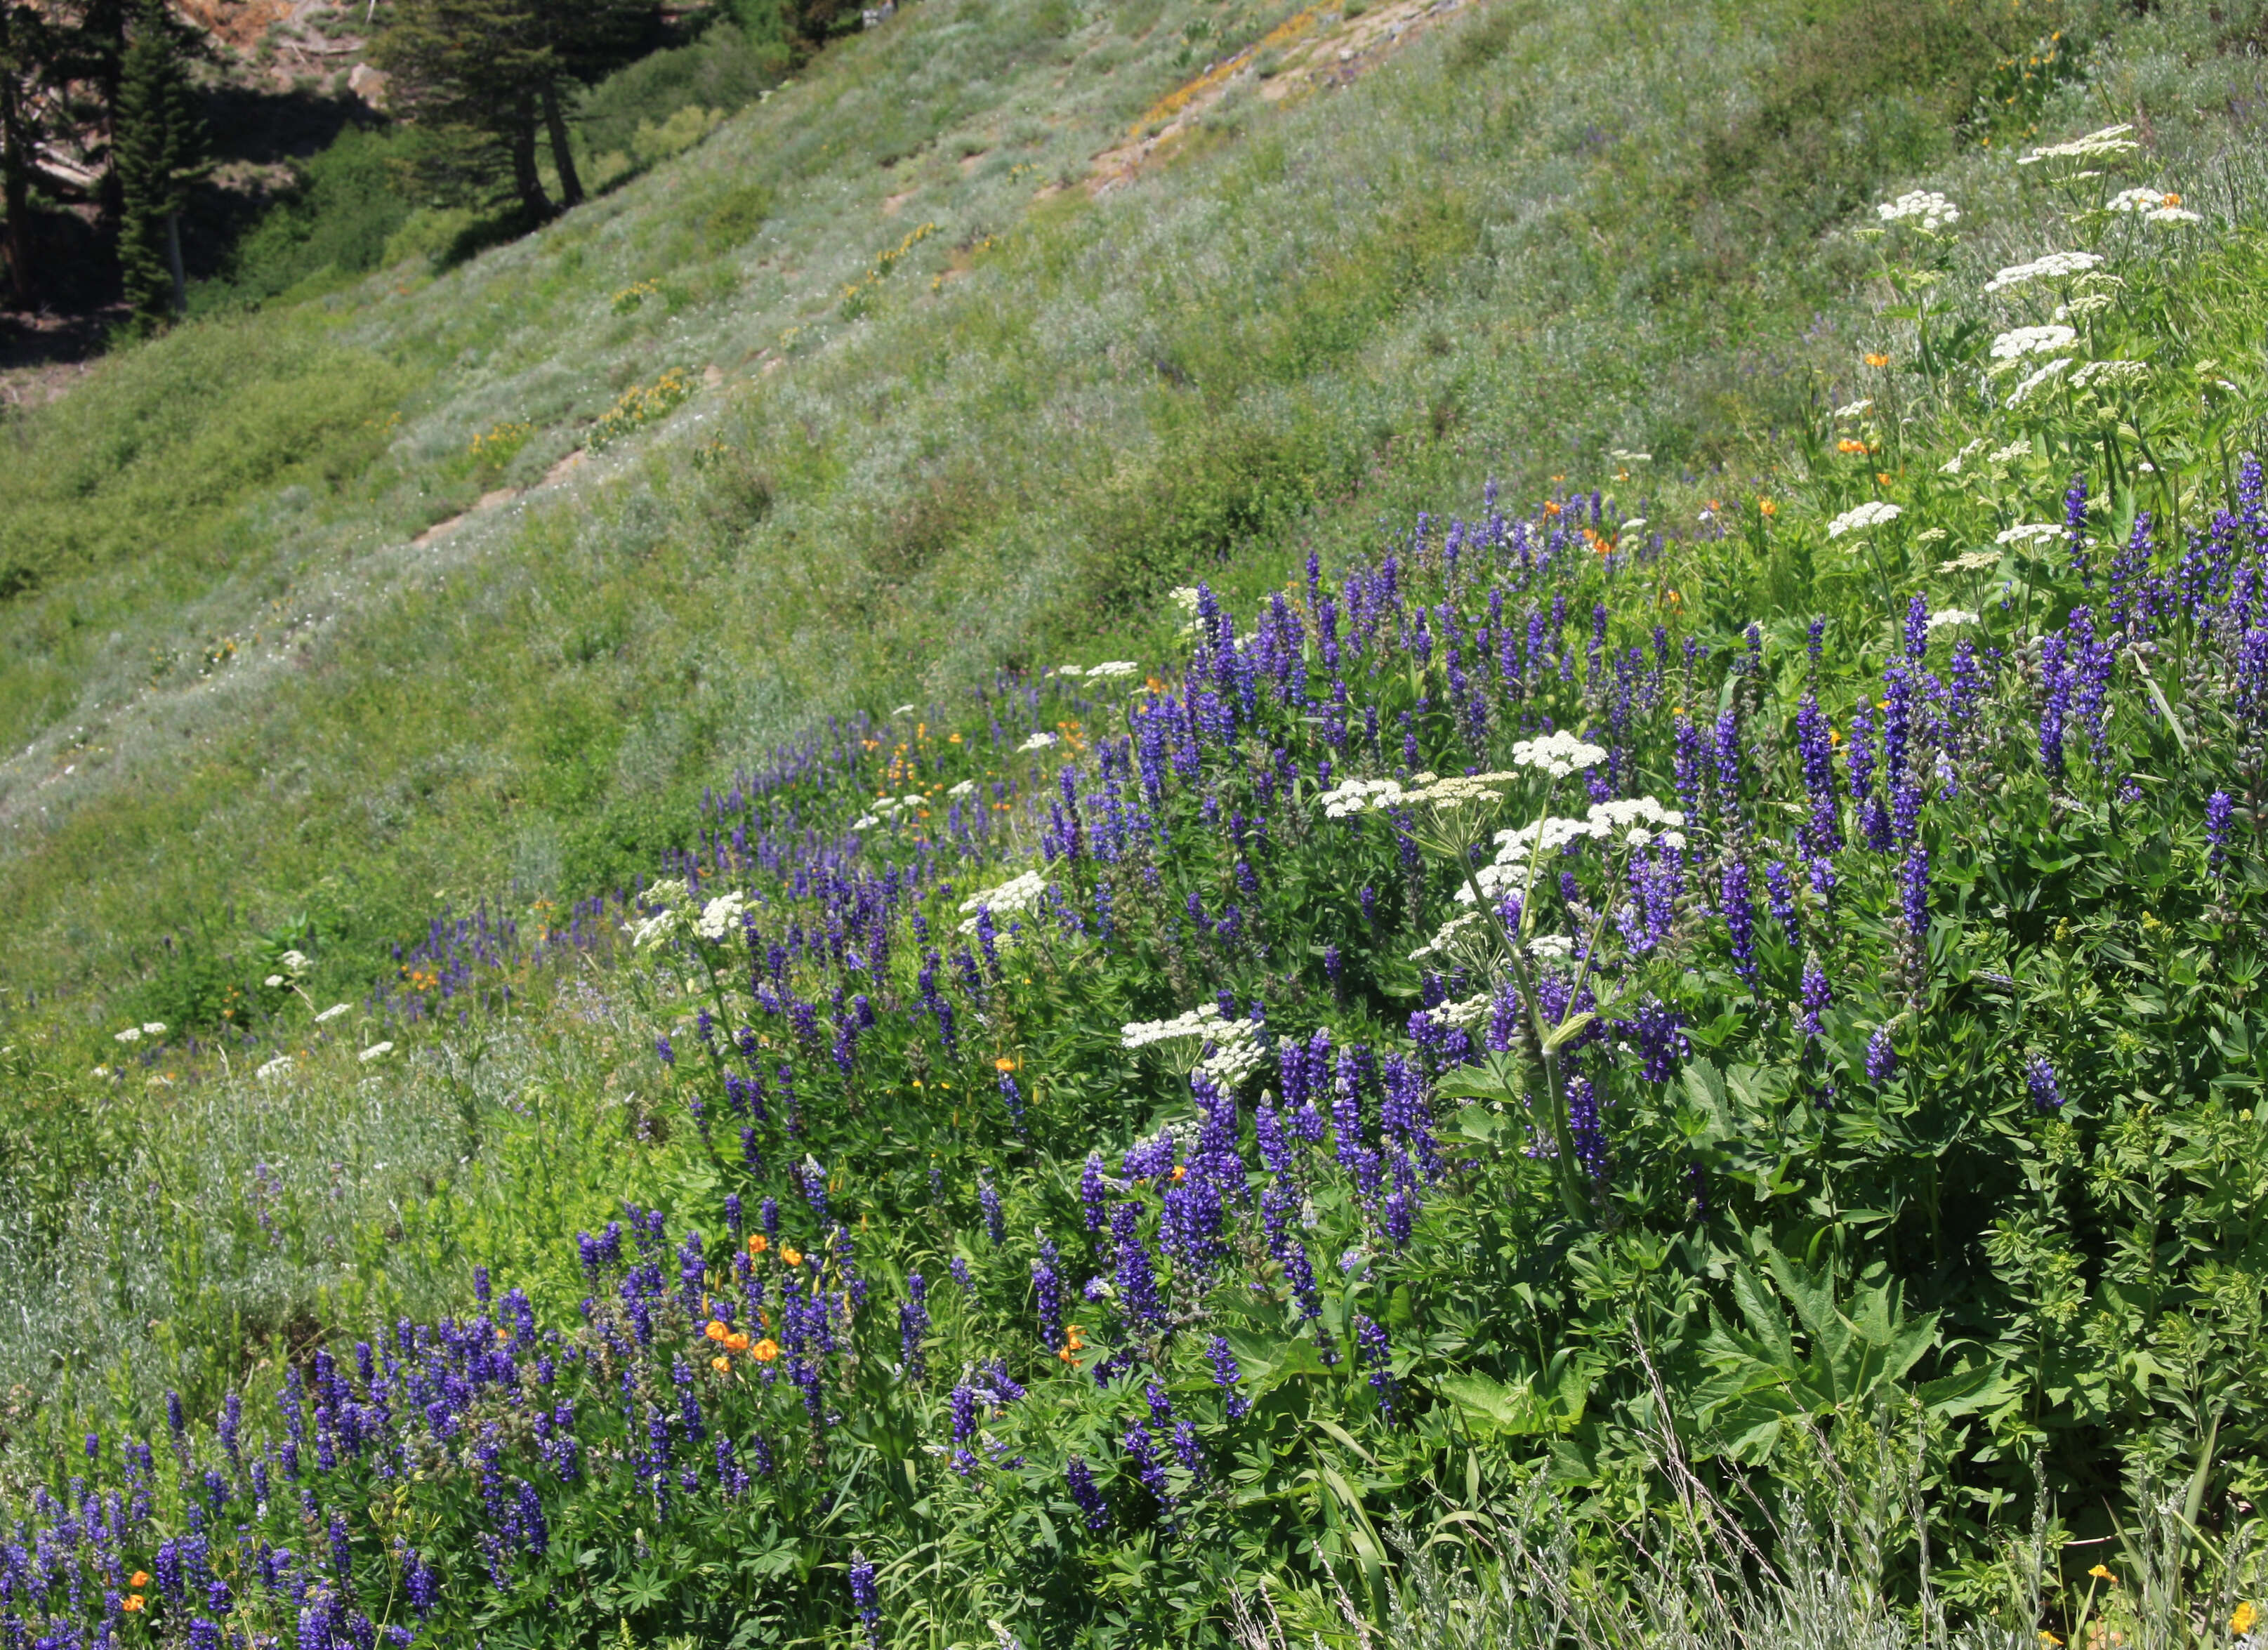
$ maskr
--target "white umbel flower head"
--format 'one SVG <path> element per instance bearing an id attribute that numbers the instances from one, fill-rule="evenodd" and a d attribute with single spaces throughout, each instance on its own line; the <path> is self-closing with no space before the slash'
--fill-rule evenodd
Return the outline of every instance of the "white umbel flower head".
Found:
<path id="1" fill-rule="evenodd" d="M 2078 275 L 2095 269 L 2103 261 L 2098 254 L 2085 252 L 2058 252 L 2023 263 L 2002 268 L 1983 290 L 1988 294 L 2022 285 L 2036 279 L 2050 279 Z"/>
<path id="2" fill-rule="evenodd" d="M 1833 518 L 1827 525 L 1826 533 L 1830 540 L 1837 539 L 1849 533 L 1886 524 L 1902 515 L 1902 506 L 1884 501 L 1866 501 Z"/>
<path id="3" fill-rule="evenodd" d="M 1994 360 L 2015 360 L 2029 355 L 2047 353 L 2068 348 L 2076 342 L 2077 334 L 2071 327 L 2060 325 L 2044 325 L 2014 328 L 1996 335 L 1991 347 L 1991 355 Z"/>
<path id="4" fill-rule="evenodd" d="M 2102 160 L 2137 151 L 2140 145 L 2126 136 L 2134 129 L 2131 123 L 2120 123 L 2065 143 L 2038 147 L 2019 158 L 2019 166 L 2030 166 L 2052 159 Z"/>
<path id="5" fill-rule="evenodd" d="M 393 1051 L 395 1045 L 390 1041 L 382 1041 L 359 1051 L 357 1057 L 362 1063 L 368 1063 L 383 1058 Z"/>
<path id="6" fill-rule="evenodd" d="M 2059 536 L 2065 530 L 2060 525 L 2051 523 L 2019 523 L 2003 530 L 1996 535 L 1995 542 L 2004 546 L 2032 543 L 2040 540 Z"/>
<path id="7" fill-rule="evenodd" d="M 958 799 L 966 797 L 973 793 L 976 787 L 976 782 L 972 779 L 963 779 L 947 789 L 946 795 L 951 799 Z"/>
<path id="8" fill-rule="evenodd" d="M 332 1005 L 316 1013 L 313 1017 L 316 1023 L 327 1023 L 350 1012 L 350 1005 L 342 1002 Z"/>
<path id="9" fill-rule="evenodd" d="M 133 1044 L 142 1040 L 143 1033 L 138 1026 L 130 1026 L 114 1034 L 114 1040 L 123 1044 Z"/>
<path id="10" fill-rule="evenodd" d="M 1541 738 L 1517 741 L 1512 756 L 1516 766 L 1539 770 L 1556 778 L 1595 767 L 1608 759 L 1607 749 L 1582 740 L 1569 731 L 1562 730 Z"/>
<path id="11" fill-rule="evenodd" d="M 164 1035 L 168 1028 L 164 1022 L 151 1021 L 142 1023 L 140 1029 L 145 1036 L 156 1037 Z"/>
<path id="12" fill-rule="evenodd" d="M 1345 778 L 1319 799 L 1327 817 L 1340 818 L 1373 810 L 1384 809 L 1397 805 L 1403 795 L 1403 787 L 1395 779 Z"/>
<path id="13" fill-rule="evenodd" d="M 1932 191 L 1909 191 L 1891 202 L 1877 204 L 1878 217 L 1886 223 L 1918 222 L 1921 228 L 1931 232 L 1959 222 L 1961 210 L 1942 194 Z"/>
<path id="14" fill-rule="evenodd" d="M 2013 408 L 2022 405 L 2034 392 L 2051 383 L 2073 365 L 2073 357 L 2060 356 L 2050 360 L 2023 379 L 2010 392 L 2005 405 Z"/>
<path id="15" fill-rule="evenodd" d="M 1057 735 L 1042 731 L 1033 733 L 1017 748 L 1017 754 L 1024 754 L 1042 750 L 1052 746 L 1057 742 Z"/>
<path id="16" fill-rule="evenodd" d="M 995 919 L 1030 910 L 1046 892 L 1047 882 L 1037 872 L 1027 872 L 962 902 L 959 908 L 965 915 L 987 910 Z M 973 933 L 977 926 L 976 915 L 968 915 L 959 925 L 959 932 Z"/>
<path id="17" fill-rule="evenodd" d="M 1973 625 L 1978 622 L 1978 616 L 1976 613 L 1959 608 L 1948 608 L 1931 613 L 1926 620 L 1926 629 L 1933 632 L 1941 628 L 1952 626 Z"/>
<path id="18" fill-rule="evenodd" d="M 267 1082 L 289 1072 L 294 1064 L 291 1056 L 284 1054 L 276 1056 L 258 1067 L 254 1072 L 255 1079 L 262 1082 Z"/>
<path id="19" fill-rule="evenodd" d="M 706 903 L 695 924 L 696 931 L 703 939 L 714 942 L 723 941 L 739 926 L 747 908 L 745 896 L 737 890 L 718 895 Z"/>
<path id="20" fill-rule="evenodd" d="M 2133 386 L 2146 380 L 2151 370 L 2147 363 L 2133 360 L 2113 359 L 2094 361 L 2083 365 L 2073 378 L 2073 387 L 2090 388 L 2104 386 Z"/>

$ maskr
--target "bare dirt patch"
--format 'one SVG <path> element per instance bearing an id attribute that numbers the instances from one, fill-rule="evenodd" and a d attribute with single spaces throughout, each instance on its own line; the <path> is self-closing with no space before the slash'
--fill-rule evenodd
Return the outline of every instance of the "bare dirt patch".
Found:
<path id="1" fill-rule="evenodd" d="M 1233 89 L 1253 85 L 1262 99 L 1273 104 L 1347 85 L 1446 17 L 1468 10 L 1480 0 L 1390 0 L 1352 17 L 1321 5 L 1304 8 L 1256 43 L 1219 62 L 1153 105 L 1117 144 L 1096 156 L 1086 188 L 1099 196 L 1130 180 L 1147 163 L 1167 156 Z"/>

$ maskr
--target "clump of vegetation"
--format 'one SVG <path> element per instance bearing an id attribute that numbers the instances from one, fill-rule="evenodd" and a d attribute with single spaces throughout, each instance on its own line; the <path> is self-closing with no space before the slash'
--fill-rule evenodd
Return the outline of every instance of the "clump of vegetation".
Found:
<path id="1" fill-rule="evenodd" d="M 61 1263 L 4 1379 L 63 1372 L 15 1420 L 31 1543 L 7 1601 L 22 1636 L 145 1629 L 187 1641 L 1202 1642 L 1631 1642 L 2242 1641 L 2259 1626 L 2253 1523 L 2268 1460 L 2260 1324 L 2262 806 L 2268 803 L 2268 389 L 2248 348 L 2263 321 L 2260 209 L 2150 174 L 2124 126 L 2031 148 L 2016 165 L 2043 240 L 2011 255 L 1976 199 L 1917 187 L 1874 203 L 1856 225 L 1886 302 L 1772 476 L 1681 479 L 1624 447 L 1598 482 L 1395 517 L 1385 542 L 1331 569 L 1312 553 L 1241 597 L 1184 585 L 1125 643 L 1001 673 L 972 697 L 858 711 L 718 780 L 657 879 L 581 902 L 443 914 L 369 991 L 329 1004 L 295 929 L 278 932 L 261 1064 L 195 1092 L 226 1101 L 237 1144 L 10 1254 Z M 156 1017 L 114 1030 L 88 1101 L 164 1095 L 202 1054 Z M 477 1136 L 492 1178 L 439 1184 L 458 1137 Z"/>

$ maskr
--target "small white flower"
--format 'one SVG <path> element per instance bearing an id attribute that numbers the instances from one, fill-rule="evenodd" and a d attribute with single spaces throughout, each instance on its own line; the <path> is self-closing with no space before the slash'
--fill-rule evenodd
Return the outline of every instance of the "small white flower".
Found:
<path id="1" fill-rule="evenodd" d="M 114 1034 L 114 1040 L 122 1044 L 130 1044 L 137 1042 L 141 1040 L 143 1034 L 139 1027 L 129 1027 Z"/>
<path id="2" fill-rule="evenodd" d="M 2011 408 L 2022 404 L 2032 392 L 2051 382 L 2073 365 L 2073 357 L 2058 357 L 2051 360 L 2021 380 L 2009 394 L 2006 405 Z"/>
<path id="3" fill-rule="evenodd" d="M 2161 192 L 2146 188 L 2133 188 L 2120 191 L 2106 203 L 2106 210 L 2114 213 L 2139 213 L 2163 207 L 2167 203 L 2167 196 Z"/>
<path id="4" fill-rule="evenodd" d="M 163 1022 L 152 1021 L 144 1023 L 139 1028 L 144 1035 L 154 1037 L 165 1035 L 168 1027 Z"/>
<path id="5" fill-rule="evenodd" d="M 2172 206 L 2161 206 L 2143 214 L 2146 221 L 2161 224 L 2195 223 L 2203 221 L 2198 214 L 2186 209 Z"/>
<path id="6" fill-rule="evenodd" d="M 1141 667 L 1135 661 L 1112 660 L 1103 662 L 1089 668 L 1086 674 L 1090 678 L 1114 678 L 1137 674 Z"/>
<path id="7" fill-rule="evenodd" d="M 881 823 L 877 816 L 870 813 L 862 815 L 853 821 L 850 829 L 855 831 L 870 829 Z"/>
<path id="8" fill-rule="evenodd" d="M 1628 534 L 1638 532 L 1647 526 L 1647 519 L 1642 516 L 1630 519 L 1620 523 L 1617 530 L 1618 534 Z"/>
<path id="9" fill-rule="evenodd" d="M 1428 942 L 1409 954 L 1409 961 L 1420 962 L 1430 956 L 1447 954 L 1452 947 L 1452 942 L 1460 932 L 1481 920 L 1479 913 L 1468 911 L 1453 916 L 1440 926 Z"/>
<path id="10" fill-rule="evenodd" d="M 894 708 L 890 714 L 893 718 L 904 716 L 911 714 L 916 711 L 917 707 L 914 703 L 910 703 Z"/>
<path id="11" fill-rule="evenodd" d="M 1651 461 L 1652 456 L 1650 453 L 1632 451 L 1616 448 L 1609 450 L 1609 456 L 1618 463 L 1625 465 L 1646 463 Z"/>
<path id="12" fill-rule="evenodd" d="M 722 941 L 740 925 L 747 907 L 745 896 L 738 891 L 725 893 L 707 902 L 696 924 L 696 929 L 702 938 L 715 942 Z"/>
<path id="13" fill-rule="evenodd" d="M 1597 766 L 1607 760 L 1609 753 L 1602 748 L 1582 740 L 1569 731 L 1562 730 L 1544 737 L 1517 741 L 1512 757 L 1517 766 L 1543 770 L 1555 778 Z"/>
<path id="14" fill-rule="evenodd" d="M 2105 385 L 2130 386 L 2146 381 L 2151 371 L 2146 363 L 2132 360 L 2101 360 L 2087 363 L 2073 376 L 2073 387 L 2085 388 Z"/>
<path id="15" fill-rule="evenodd" d="M 1881 501 L 1866 501 L 1835 517 L 1829 523 L 1826 530 L 1829 540 L 1839 538 L 1848 533 L 1881 525 L 1896 519 L 1902 514 L 1901 505 Z"/>
<path id="16" fill-rule="evenodd" d="M 1948 608 L 1929 614 L 1926 629 L 1932 632 L 1947 626 L 1972 625 L 1978 622 L 1978 615 L 1961 608 Z"/>
<path id="17" fill-rule="evenodd" d="M 1044 732 L 1035 732 L 1017 748 L 1017 754 L 1024 754 L 1041 750 L 1052 746 L 1057 742 L 1057 735 Z"/>
<path id="18" fill-rule="evenodd" d="M 987 910 L 995 919 L 1031 910 L 1045 893 L 1048 884 L 1037 872 L 1027 872 L 962 902 L 958 909 L 966 915 Z M 969 915 L 958 926 L 961 933 L 973 933 L 977 926 L 976 916 Z"/>
<path id="19" fill-rule="evenodd" d="M 1344 779 L 1319 798 L 1327 817 L 1340 818 L 1370 810 L 1383 809 L 1398 804 L 1404 792 L 1399 782 L 1392 779 L 1366 779 L 1356 777 Z"/>
<path id="20" fill-rule="evenodd" d="M 1075 665 L 1064 665 L 1057 667 L 1053 674 L 1060 677 L 1077 678 L 1085 674 L 1081 667 Z"/>
<path id="21" fill-rule="evenodd" d="M 1837 408 L 1834 410 L 1833 416 L 1837 419 L 1857 418 L 1862 416 L 1872 409 L 1874 404 L 1873 398 L 1864 398 Z"/>
<path id="22" fill-rule="evenodd" d="M 2140 146 L 2125 135 L 2134 129 L 2131 123 L 2124 123 L 2100 129 L 2083 137 L 2057 144 L 2041 146 L 2019 158 L 2018 166 L 2029 166 L 2051 158 L 2073 158 L 2086 160 L 2111 158 L 2135 151 Z"/>
<path id="23" fill-rule="evenodd" d="M 1940 467 L 1940 474 L 1959 475 L 1966 460 L 1983 451 L 1988 444 L 1982 437 L 1970 442 Z"/>
<path id="24" fill-rule="evenodd" d="M 1991 356 L 1996 360 L 2014 360 L 2030 354 L 2042 354 L 2067 348 L 2076 342 L 2077 333 L 2068 326 L 2047 325 L 2015 328 L 1997 335 L 1991 347 Z"/>
<path id="25" fill-rule="evenodd" d="M 294 1064 L 292 1057 L 287 1054 L 276 1056 L 257 1068 L 254 1073 L 255 1079 L 264 1082 L 289 1072 Z"/>
<path id="26" fill-rule="evenodd" d="M 2103 261 L 2097 254 L 2085 252 L 2060 252 L 2023 263 L 2002 268 L 1983 290 L 1988 294 L 2021 285 L 2037 278 L 2055 278 L 2080 274 L 2094 269 Z"/>
<path id="27" fill-rule="evenodd" d="M 948 798 L 956 799 L 965 797 L 972 793 L 976 789 L 976 782 L 972 779 L 964 779 L 949 787 L 946 792 Z"/>
<path id="28" fill-rule="evenodd" d="M 1975 572 L 1997 568 L 2002 559 L 1996 552 L 1979 549 L 1964 552 L 1940 564 L 1940 571 L 1962 572 Z"/>
<path id="29" fill-rule="evenodd" d="M 357 1057 L 360 1062 L 367 1063 L 382 1058 L 392 1051 L 395 1045 L 390 1041 L 382 1041 L 361 1050 Z"/>
<path id="30" fill-rule="evenodd" d="M 295 948 L 284 952 L 281 960 L 286 970 L 294 975 L 306 971 L 311 965 L 310 959 Z"/>
<path id="31" fill-rule="evenodd" d="M 1174 587 L 1169 593 L 1169 600 L 1193 616 L 1197 610 L 1201 600 L 1200 592 L 1194 586 Z"/>
<path id="32" fill-rule="evenodd" d="M 107 1079 L 113 1075 L 112 1070 L 106 1064 L 98 1064 L 91 1070 L 91 1076 L 99 1079 Z"/>
<path id="33" fill-rule="evenodd" d="M 313 1017 L 316 1023 L 326 1023 L 350 1012 L 350 1005 L 342 1002 L 335 1005 L 318 1013 Z"/>
<path id="34" fill-rule="evenodd" d="M 281 988 L 284 983 L 284 976 L 279 974 L 276 974 L 267 976 L 264 983 L 267 987 L 272 989 Z"/>
<path id="35" fill-rule="evenodd" d="M 2004 529 L 1996 535 L 1995 542 L 2003 546 L 2030 543 L 2043 539 L 2059 536 L 2065 530 L 2060 525 L 2051 523 L 2021 523 Z"/>
<path id="36" fill-rule="evenodd" d="M 1561 962 L 1572 957 L 1576 943 L 1568 937 L 1557 935 L 1537 935 L 1529 940 L 1528 948 L 1533 956 L 1544 962 Z"/>
<path id="37" fill-rule="evenodd" d="M 1876 210 L 1881 221 L 1891 223 L 1919 220 L 1924 230 L 1931 232 L 1959 221 L 1961 215 L 1958 208 L 1940 192 L 1911 191 L 1890 202 L 1878 204 Z"/>
<path id="38" fill-rule="evenodd" d="M 1987 455 L 1988 460 L 1995 464 L 2007 464 L 2022 460 L 2033 457 L 2033 449 L 2029 442 L 2018 441 L 1994 451 Z"/>

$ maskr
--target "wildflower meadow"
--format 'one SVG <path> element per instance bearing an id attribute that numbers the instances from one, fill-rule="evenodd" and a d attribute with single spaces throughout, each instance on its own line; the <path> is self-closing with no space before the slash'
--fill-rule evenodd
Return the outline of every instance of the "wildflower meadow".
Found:
<path id="1" fill-rule="evenodd" d="M 1365 554 L 1293 556 L 1241 595 L 1196 576 L 1081 652 L 1001 667 L 969 692 L 844 711 L 710 785 L 694 832 L 620 887 L 453 901 L 341 1003 L 285 933 L 242 1012 L 257 1046 L 144 1018 L 104 1028 L 97 1084 L 128 1106 L 198 1072 L 204 1130 L 243 1160 L 201 1180 L 126 1156 L 107 1209 L 12 1239 L 57 1285 L 24 1287 L 0 1499 L 0 1646 L 221 1646 L 1482 1645 L 2261 1646 L 2268 1458 L 2268 219 L 2212 177 L 2161 177 L 2130 122 L 2021 143 L 2006 165 L 2035 240 L 2001 257 L 1988 211 L 1954 186 L 1879 190 L 1844 227 L 1881 301 L 1859 348 L 1767 468 L 1695 473 L 1626 447 L 1525 492 L 1496 484 L 1383 518 Z M 323 1286 L 256 1327 L 230 1279 L 290 1264 Z M 666 378 L 603 426 L 626 442 L 684 387 Z M 450 1180 L 480 1135 L 486 1181 Z"/>

